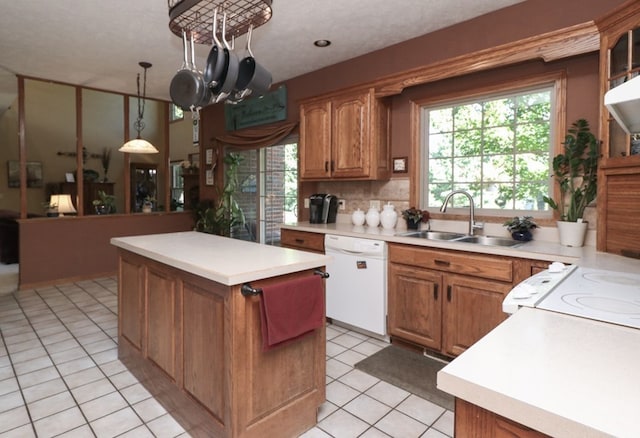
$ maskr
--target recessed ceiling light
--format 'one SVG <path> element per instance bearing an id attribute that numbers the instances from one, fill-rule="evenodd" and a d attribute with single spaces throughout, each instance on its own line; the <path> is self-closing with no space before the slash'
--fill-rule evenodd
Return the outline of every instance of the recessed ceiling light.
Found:
<path id="1" fill-rule="evenodd" d="M 331 43 L 331 41 L 325 39 L 321 39 L 320 40 L 316 40 L 313 44 L 317 47 L 323 48 L 329 46 Z"/>

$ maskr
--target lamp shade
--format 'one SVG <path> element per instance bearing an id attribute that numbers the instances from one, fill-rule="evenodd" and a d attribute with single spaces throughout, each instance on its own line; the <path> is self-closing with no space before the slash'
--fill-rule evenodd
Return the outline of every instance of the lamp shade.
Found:
<path id="1" fill-rule="evenodd" d="M 152 144 L 147 141 L 140 138 L 136 138 L 131 140 L 127 142 L 121 147 L 119 149 L 120 152 L 132 153 L 137 154 L 145 154 L 160 153 Z"/>
<path id="2" fill-rule="evenodd" d="M 57 195 L 51 195 L 50 201 L 50 205 L 53 206 L 55 205 L 59 215 L 62 216 L 66 213 L 76 213 L 76 210 L 73 205 L 70 194 L 59 194 Z"/>

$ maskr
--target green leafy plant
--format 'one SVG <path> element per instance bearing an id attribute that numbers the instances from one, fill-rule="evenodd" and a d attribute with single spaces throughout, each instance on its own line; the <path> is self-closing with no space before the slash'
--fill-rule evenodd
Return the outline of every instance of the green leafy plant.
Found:
<path id="1" fill-rule="evenodd" d="M 538 226 L 533 220 L 532 216 L 517 216 L 506 221 L 505 221 L 503 225 L 506 226 L 509 232 L 522 232 L 531 230 L 537 228 Z"/>
<path id="2" fill-rule="evenodd" d="M 99 198 L 92 201 L 97 213 L 100 214 L 111 214 L 116 212 L 115 200 L 115 196 L 107 194 L 104 191 L 100 190 L 97 193 Z"/>
<path id="3" fill-rule="evenodd" d="M 224 161 L 226 165 L 225 172 L 225 183 L 223 188 L 216 187 L 217 195 L 216 201 L 211 205 L 203 204 L 197 210 L 196 230 L 198 231 L 225 236 L 230 236 L 232 228 L 238 226 L 244 226 L 245 218 L 243 211 L 235 198 L 234 194 L 238 187 L 238 181 L 237 174 L 238 168 L 244 157 L 238 154 L 229 153 L 224 156 Z"/>
<path id="4" fill-rule="evenodd" d="M 573 123 L 565 138 L 564 147 L 564 153 L 556 156 L 553 161 L 553 176 L 560 188 L 560 198 L 558 203 L 548 196 L 542 198 L 552 209 L 559 211 L 561 221 L 576 222 L 582 218 L 586 207 L 594 200 L 597 194 L 597 170 L 599 154 L 599 142 L 591 132 L 588 122 L 582 118 Z"/>
<path id="5" fill-rule="evenodd" d="M 426 223 L 430 218 L 430 213 L 426 210 L 421 210 L 414 207 L 410 208 L 402 211 L 402 216 L 405 220 L 417 223 L 417 222 L 421 222 Z"/>

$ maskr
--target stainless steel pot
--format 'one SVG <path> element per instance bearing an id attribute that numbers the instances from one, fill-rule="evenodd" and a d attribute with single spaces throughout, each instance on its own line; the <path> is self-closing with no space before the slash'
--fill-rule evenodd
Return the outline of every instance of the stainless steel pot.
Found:
<path id="1" fill-rule="evenodd" d="M 195 57 L 193 35 L 191 33 L 191 63 L 189 63 L 189 52 L 187 42 L 186 32 L 183 31 L 184 65 L 176 74 L 173 78 L 170 85 L 170 95 L 173 102 L 183 110 L 191 111 L 195 108 L 204 106 L 211 100 L 211 94 L 209 90 L 205 85 L 202 75 L 197 69 L 195 65 Z"/>
<path id="2" fill-rule="evenodd" d="M 250 47 L 253 28 L 252 24 L 249 28 L 247 39 L 247 50 L 250 56 L 243 58 L 239 65 L 239 71 L 236 83 L 237 92 L 236 97 L 241 100 L 252 93 L 259 95 L 266 93 L 269 89 L 272 83 L 272 74 L 256 61 Z"/>

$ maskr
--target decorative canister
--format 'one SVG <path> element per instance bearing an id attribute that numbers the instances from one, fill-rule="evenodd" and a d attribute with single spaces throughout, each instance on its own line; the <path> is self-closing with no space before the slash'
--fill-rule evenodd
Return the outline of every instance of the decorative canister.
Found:
<path id="1" fill-rule="evenodd" d="M 380 221 L 380 215 L 378 210 L 372 207 L 367 211 L 366 216 L 366 222 L 368 226 L 372 227 L 376 227 L 379 225 Z"/>
<path id="2" fill-rule="evenodd" d="M 353 225 L 358 226 L 362 226 L 365 222 L 365 214 L 362 210 L 358 209 L 352 213 L 352 217 L 351 217 Z"/>
<path id="3" fill-rule="evenodd" d="M 383 210 L 380 216 L 380 221 L 384 229 L 391 229 L 395 228 L 398 216 L 394 206 L 392 204 L 388 204 L 383 206 Z"/>

